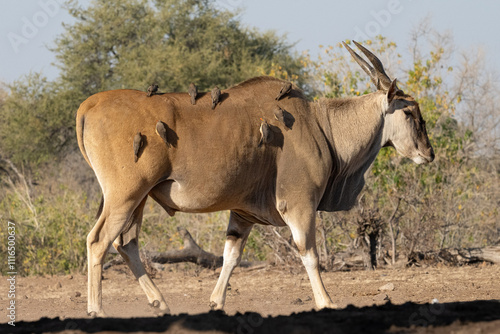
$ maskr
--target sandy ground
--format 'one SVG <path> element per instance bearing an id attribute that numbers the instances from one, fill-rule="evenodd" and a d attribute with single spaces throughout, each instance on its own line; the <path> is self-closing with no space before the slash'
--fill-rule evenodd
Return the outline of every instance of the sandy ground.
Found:
<path id="1" fill-rule="evenodd" d="M 304 333 L 327 332 L 340 332 L 364 325 L 364 332 L 409 332 L 500 333 L 500 265 L 483 265 L 460 267 L 439 267 L 392 269 L 381 269 L 374 271 L 328 272 L 322 273 L 325 285 L 333 300 L 339 305 L 339 310 L 314 311 L 314 300 L 307 276 L 303 268 L 287 268 L 261 267 L 257 269 L 236 268 L 231 280 L 231 285 L 226 301 L 226 314 L 219 312 L 207 313 L 209 298 L 218 277 L 218 272 L 210 270 L 180 269 L 180 265 L 165 265 L 156 275 L 155 282 L 163 293 L 173 315 L 155 318 L 144 294 L 128 268 L 117 264 L 104 272 L 103 291 L 103 306 L 108 315 L 114 318 L 129 318 L 138 317 L 149 320 L 138 329 L 133 330 L 140 320 L 127 321 L 120 319 L 115 326 L 112 319 L 92 320 L 86 316 L 86 275 L 53 276 L 18 278 L 16 285 L 16 328 L 6 325 L 8 319 L 5 315 L 0 318 L 0 332 L 22 332 L 23 328 L 29 332 L 72 332 L 104 330 L 154 332 L 199 332 L 272 333 L 289 332 Z M 5 292 L 0 297 L 0 307 L 5 311 L 9 300 Z M 2 277 L 2 289 L 7 292 L 6 277 Z M 193 323 L 202 323 L 208 327 L 193 327 Z M 56 318 L 37 321 L 43 317 Z M 380 291 L 387 284 L 388 290 Z M 275 323 L 280 318 L 283 324 Z"/>

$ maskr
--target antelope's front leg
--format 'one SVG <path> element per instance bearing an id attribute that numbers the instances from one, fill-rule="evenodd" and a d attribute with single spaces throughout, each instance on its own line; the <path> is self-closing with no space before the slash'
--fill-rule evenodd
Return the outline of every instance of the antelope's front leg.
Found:
<path id="1" fill-rule="evenodd" d="M 210 298 L 210 308 L 213 310 L 222 310 L 225 304 L 226 292 L 230 277 L 235 267 L 240 263 L 243 250 L 249 234 L 254 224 L 248 222 L 238 214 L 234 212 L 231 212 L 227 232 L 227 237 L 224 250 L 223 259 L 223 264 L 221 272 L 215 288 Z"/>
<path id="2" fill-rule="evenodd" d="M 307 212 L 308 210 L 294 210 L 284 215 L 287 223 L 291 230 L 294 241 L 299 251 L 303 263 L 306 269 L 312 288 L 317 308 L 337 308 L 337 305 L 333 303 L 328 293 L 325 288 L 320 275 L 319 268 L 319 260 L 316 247 L 315 232 L 315 212 Z"/>

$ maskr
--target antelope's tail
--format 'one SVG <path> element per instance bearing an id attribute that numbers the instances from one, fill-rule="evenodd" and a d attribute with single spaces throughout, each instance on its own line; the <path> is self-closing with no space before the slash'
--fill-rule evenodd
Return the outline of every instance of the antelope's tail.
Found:
<path id="1" fill-rule="evenodd" d="M 85 100 L 85 102 L 81 104 L 77 112 L 76 121 L 76 130 L 78 145 L 83 156 L 91 168 L 92 168 L 92 166 L 88 157 L 84 144 L 84 140 L 85 118 L 85 112 L 87 108 L 86 105 Z"/>

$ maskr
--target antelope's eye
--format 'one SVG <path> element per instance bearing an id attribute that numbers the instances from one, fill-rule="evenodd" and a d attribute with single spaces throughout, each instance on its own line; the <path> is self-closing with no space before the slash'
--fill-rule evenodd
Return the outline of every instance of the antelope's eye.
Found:
<path id="1" fill-rule="evenodd" d="M 405 108 L 403 109 L 402 109 L 404 113 L 408 116 L 411 116 L 412 114 L 411 110 L 409 109 L 411 108 Z"/>

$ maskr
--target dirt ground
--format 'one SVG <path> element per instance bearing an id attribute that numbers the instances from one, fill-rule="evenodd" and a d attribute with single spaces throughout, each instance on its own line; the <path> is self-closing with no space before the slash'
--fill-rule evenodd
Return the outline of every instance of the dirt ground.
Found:
<path id="1" fill-rule="evenodd" d="M 0 332 L 61 332 L 68 333 L 125 331 L 183 333 L 310 333 L 333 332 L 454 333 L 500 333 L 500 266 L 483 264 L 474 266 L 389 269 L 379 269 L 375 271 L 322 272 L 325 286 L 340 309 L 315 311 L 312 291 L 305 271 L 301 268 L 277 268 L 268 266 L 255 268 L 237 268 L 232 276 L 226 302 L 225 314 L 221 312 L 209 312 L 208 301 L 219 274 L 214 270 L 182 269 L 182 265 L 166 265 L 156 275 L 155 282 L 163 293 L 172 312 L 171 316 L 155 317 L 147 303 L 147 299 L 127 267 L 123 265 L 115 265 L 103 273 L 103 307 L 110 317 L 123 319 L 89 319 L 86 315 L 86 275 L 77 275 L 18 278 L 16 289 L 16 327 L 5 325 L 8 320 L 5 316 L 0 318 Z M 0 309 L 6 310 L 8 300 L 6 292 L 0 295 Z M 379 291 L 384 285 L 389 290 Z"/>

